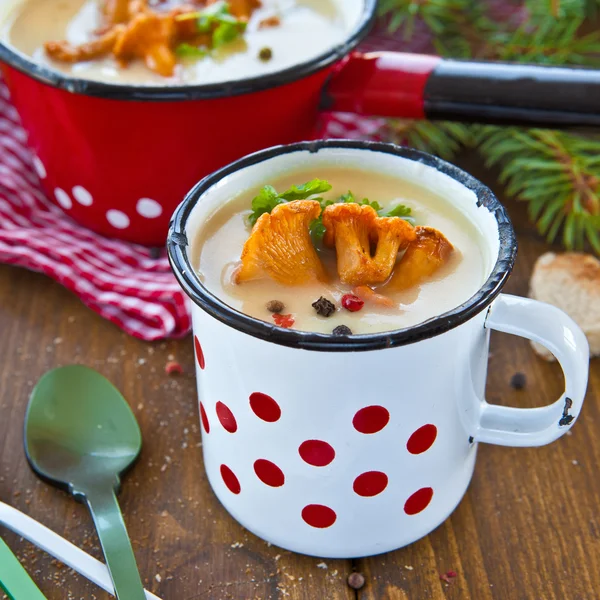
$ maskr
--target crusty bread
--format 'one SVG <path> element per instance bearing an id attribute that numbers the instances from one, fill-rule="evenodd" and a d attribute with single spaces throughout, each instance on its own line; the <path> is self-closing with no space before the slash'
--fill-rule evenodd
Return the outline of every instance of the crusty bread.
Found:
<path id="1" fill-rule="evenodd" d="M 600 261 L 591 255 L 578 253 L 546 253 L 537 260 L 530 282 L 530 297 L 553 305 L 561 309 L 577 322 L 586 335 L 590 346 L 590 356 L 600 356 Z M 554 360 L 554 356 L 538 344 L 533 344 L 535 350 L 545 359 Z"/>

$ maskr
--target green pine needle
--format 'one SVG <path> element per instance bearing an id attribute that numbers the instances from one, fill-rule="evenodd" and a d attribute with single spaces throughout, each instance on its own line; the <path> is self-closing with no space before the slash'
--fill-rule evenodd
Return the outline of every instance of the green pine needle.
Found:
<path id="1" fill-rule="evenodd" d="M 425 22 L 428 27 L 433 33 L 442 34 L 447 30 L 448 24 L 454 22 L 458 16 L 466 7 L 468 0 L 381 0 L 379 4 L 379 13 L 384 16 L 390 16 L 389 31 L 395 31 L 403 27 L 405 39 L 410 39 L 414 31 L 415 22 L 419 19 Z"/>
<path id="2" fill-rule="evenodd" d="M 486 166 L 500 165 L 500 180 L 507 185 L 507 193 L 527 202 L 529 215 L 541 234 L 545 235 L 550 242 L 555 241 L 562 230 L 562 244 L 569 250 L 584 250 L 586 242 L 600 254 L 600 145 L 598 139 L 559 132 L 537 129 L 527 131 L 513 128 L 482 127 L 479 133 L 479 148 L 486 160 Z"/>
<path id="3" fill-rule="evenodd" d="M 462 147 L 472 145 L 474 141 L 470 126 L 451 122 L 434 123 L 425 121 L 414 121 L 390 120 L 382 134 L 387 140 L 397 144 L 413 147 L 430 153 L 450 161 Z"/>
<path id="4" fill-rule="evenodd" d="M 401 30 L 403 38 L 407 41 L 411 39 L 415 31 L 417 21 L 423 22 L 432 35 L 435 48 L 438 53 L 442 55 L 467 58 L 473 55 L 474 45 L 479 42 L 481 36 L 485 36 L 495 28 L 484 12 L 484 3 L 470 0 L 380 0 L 379 7 L 379 14 L 389 18 L 388 29 L 392 32 Z"/>
<path id="5" fill-rule="evenodd" d="M 526 5 L 532 18 L 543 18 L 550 17 L 554 19 L 561 18 L 569 18 L 571 17 L 582 18 L 589 15 L 589 11 L 593 9 L 593 5 L 599 0 L 527 0 Z"/>
<path id="6" fill-rule="evenodd" d="M 507 61 L 528 63 L 551 64 L 598 65 L 598 55 L 600 55 L 600 32 L 595 32 L 579 37 L 577 33 L 583 23 L 583 18 L 571 18 L 563 20 L 547 19 L 542 19 L 533 29 L 531 23 L 526 24 L 514 32 L 498 32 L 490 37 L 489 42 L 496 50 L 496 58 Z"/>

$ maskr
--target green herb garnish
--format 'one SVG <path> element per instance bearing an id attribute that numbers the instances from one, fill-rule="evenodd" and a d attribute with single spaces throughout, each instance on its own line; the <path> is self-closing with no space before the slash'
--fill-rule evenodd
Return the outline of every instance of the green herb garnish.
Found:
<path id="1" fill-rule="evenodd" d="M 269 213 L 278 205 L 289 201 L 306 199 L 313 195 L 326 192 L 330 190 L 331 186 L 327 181 L 316 179 L 298 186 L 293 186 L 281 194 L 278 194 L 274 187 L 269 185 L 263 187 L 259 193 L 252 201 L 252 212 L 248 218 L 251 225 L 254 225 L 260 216 L 265 213 Z M 323 198 L 316 198 L 322 205 Z"/>
<path id="2" fill-rule="evenodd" d="M 415 220 L 414 218 L 410 216 L 412 212 L 412 209 L 403 204 L 399 204 L 386 211 L 379 211 L 380 216 L 389 217 L 397 217 L 402 218 L 406 220 L 412 224 L 414 224 Z"/>
<path id="3" fill-rule="evenodd" d="M 204 58 L 209 52 L 204 48 L 196 47 L 186 43 L 182 43 L 176 47 L 176 53 L 180 58 L 199 59 Z"/>
<path id="4" fill-rule="evenodd" d="M 309 227 L 310 233 L 313 239 L 317 241 L 322 240 L 326 232 L 326 228 L 323 224 L 322 216 L 318 216 L 320 217 L 311 222 Z"/>
<path id="5" fill-rule="evenodd" d="M 346 192 L 348 193 L 341 195 L 337 202 L 350 203 L 356 203 L 360 205 L 365 205 L 370 206 L 376 211 L 380 211 L 381 207 L 377 201 L 369 201 L 369 199 L 365 198 L 358 200 L 351 191 Z"/>
<path id="6" fill-rule="evenodd" d="M 236 40 L 245 32 L 248 23 L 237 19 L 230 12 L 228 2 L 222 1 L 211 5 L 204 10 L 180 15 L 175 18 L 180 21 L 196 20 L 198 33 L 211 35 L 209 47 L 196 47 L 186 43 L 180 44 L 175 51 L 180 57 L 200 59 L 208 55 L 210 49 L 217 49 Z"/>
<path id="7" fill-rule="evenodd" d="M 249 218 L 250 225 L 254 225 L 260 216 L 265 213 L 269 213 L 279 204 L 286 202 L 280 198 L 277 192 L 272 186 L 268 185 L 263 187 L 257 196 L 252 201 L 252 212 Z"/>
<path id="8" fill-rule="evenodd" d="M 301 200 L 306 199 L 313 195 L 327 192 L 331 190 L 332 186 L 327 181 L 318 179 L 314 179 L 306 183 L 298 186 L 292 186 L 280 195 L 281 198 L 287 201 Z"/>
<path id="9" fill-rule="evenodd" d="M 352 192 L 349 191 L 338 198 L 338 202 L 351 203 L 356 203 L 360 205 L 366 205 L 370 206 L 382 217 L 397 217 L 402 218 L 410 222 L 414 222 L 414 218 L 410 217 L 412 210 L 405 205 L 399 204 L 389 209 L 385 209 L 376 201 L 371 201 L 366 198 L 358 201 Z"/>

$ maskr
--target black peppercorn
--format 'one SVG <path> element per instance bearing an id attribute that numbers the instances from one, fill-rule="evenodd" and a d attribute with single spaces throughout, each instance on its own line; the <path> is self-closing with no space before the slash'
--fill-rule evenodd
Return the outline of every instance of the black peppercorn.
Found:
<path id="1" fill-rule="evenodd" d="M 333 330 L 332 334 L 338 336 L 343 336 L 352 335 L 352 332 L 350 328 L 345 325 L 339 325 Z"/>
<path id="2" fill-rule="evenodd" d="M 525 374 L 521 372 L 516 372 L 512 377 L 510 381 L 511 387 L 517 390 L 522 390 L 526 385 L 527 380 Z"/>
<path id="3" fill-rule="evenodd" d="M 365 584 L 365 578 L 363 574 L 357 572 L 353 572 L 348 576 L 347 583 L 352 589 L 357 590 L 361 589 Z"/>
<path id="4" fill-rule="evenodd" d="M 266 305 L 267 310 L 273 313 L 281 313 L 285 310 L 285 306 L 282 301 L 275 300 L 270 300 Z"/>
<path id="5" fill-rule="evenodd" d="M 336 311 L 335 304 L 334 304 L 323 296 L 321 296 L 318 300 L 313 303 L 312 304 L 318 314 L 325 317 L 328 317 Z"/>
<path id="6" fill-rule="evenodd" d="M 150 258 L 155 259 L 159 259 L 161 255 L 161 248 L 155 247 L 151 247 L 149 250 Z"/>
<path id="7" fill-rule="evenodd" d="M 259 56 L 260 60 L 264 61 L 268 61 L 272 59 L 273 53 L 272 49 L 269 47 L 262 47 L 259 53 Z"/>

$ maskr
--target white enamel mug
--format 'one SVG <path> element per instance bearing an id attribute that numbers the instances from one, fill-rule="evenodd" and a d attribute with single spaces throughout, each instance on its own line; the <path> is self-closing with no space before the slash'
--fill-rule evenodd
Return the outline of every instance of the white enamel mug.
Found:
<path id="1" fill-rule="evenodd" d="M 193 321 L 205 469 L 214 492 L 231 515 L 252 533 L 282 548 L 315 556 L 343 558 L 367 556 L 400 548 L 431 532 L 449 516 L 464 495 L 472 475 L 479 441 L 510 446 L 537 446 L 550 443 L 569 430 L 580 411 L 587 385 L 589 349 L 584 334 L 568 316 L 552 306 L 528 299 L 499 294 L 513 266 L 516 250 L 515 233 L 504 209 L 488 188 L 456 167 L 422 152 L 386 144 L 339 140 L 302 143 L 265 150 L 234 163 L 201 181 L 176 211 L 170 227 L 168 249 L 175 275 L 193 302 Z M 326 163 L 396 175 L 440 193 L 478 225 L 487 243 L 483 256 L 489 277 L 479 291 L 459 307 L 416 326 L 390 332 L 339 337 L 280 328 L 245 315 L 228 306 L 203 286 L 192 265 L 190 244 L 211 215 L 229 198 L 299 167 L 308 168 Z M 489 405 L 484 397 L 490 330 L 502 331 L 537 341 L 555 354 L 565 374 L 565 391 L 559 399 L 543 408 L 525 409 Z"/>

